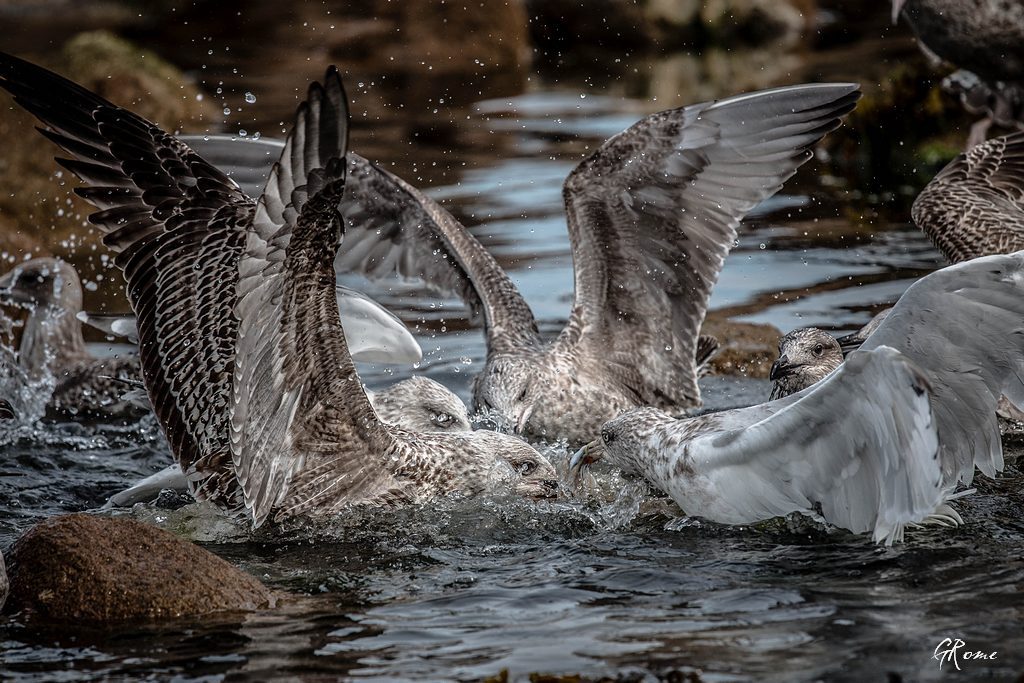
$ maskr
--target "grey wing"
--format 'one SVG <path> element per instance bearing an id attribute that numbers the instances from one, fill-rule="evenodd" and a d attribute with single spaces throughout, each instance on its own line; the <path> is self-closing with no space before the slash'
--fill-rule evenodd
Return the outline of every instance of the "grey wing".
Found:
<path id="1" fill-rule="evenodd" d="M 921 521 L 934 512 L 946 497 L 937 456 L 938 440 L 928 396 L 928 382 L 920 371 L 896 350 L 882 347 L 870 352 L 854 352 L 842 366 L 823 381 L 787 399 L 723 415 L 723 422 L 756 421 L 737 430 L 701 436 L 689 442 L 688 451 L 700 473 L 729 498 L 731 523 L 747 523 L 797 511 L 819 510 L 826 521 L 858 533 L 872 531 L 876 541 L 902 540 L 903 525 Z"/>
<path id="2" fill-rule="evenodd" d="M 404 181 L 354 153 L 349 151 L 345 197 L 340 208 L 346 223 L 345 248 L 336 259 L 338 273 L 358 273 L 375 280 L 396 276 L 419 281 L 439 294 L 459 297 L 469 307 L 472 318 L 483 318 L 491 344 L 499 349 L 508 344 L 532 343 L 536 338 L 536 326 L 531 311 L 505 272 L 469 231 L 437 203 Z M 281 142 L 272 140 L 243 141 L 230 136 L 186 137 L 213 163 L 224 170 L 245 189 L 269 175 L 268 155 L 281 152 Z"/>
<path id="3" fill-rule="evenodd" d="M 203 135 L 181 135 L 179 139 L 234 181 L 245 194 L 251 197 L 259 197 L 265 187 L 275 164 L 280 157 L 284 147 L 284 141 L 265 137 L 257 138 L 220 134 L 205 134 Z"/>
<path id="4" fill-rule="evenodd" d="M 112 336 L 124 338 L 133 343 L 137 343 L 139 339 L 136 317 L 129 315 L 114 315 L 89 313 L 85 311 L 81 311 L 76 314 L 76 318 L 81 322 Z"/>
<path id="5" fill-rule="evenodd" d="M 128 299 L 137 316 L 143 377 L 154 409 L 175 457 L 187 473 L 200 472 L 194 494 L 228 502 L 234 490 L 227 439 L 231 372 L 236 323 L 233 311 L 238 256 L 244 241 L 244 225 L 251 217 L 252 203 L 231 181 L 178 140 L 147 121 L 53 73 L 9 55 L 0 55 L 0 85 L 49 128 L 40 132 L 64 149 L 71 158 L 58 160 L 87 184 L 75 191 L 101 210 L 89 216 L 104 234 L 103 241 L 117 255 L 115 262 L 126 274 Z"/>
<path id="6" fill-rule="evenodd" d="M 912 207 L 912 217 L 916 225 L 929 236 L 950 262 L 955 263 L 977 257 L 1018 251 L 1024 247 L 1024 132 L 986 141 L 961 154 L 940 171 L 918 196 Z"/>
<path id="7" fill-rule="evenodd" d="M 354 360 L 368 362 L 391 363 L 413 363 L 422 360 L 422 350 L 404 323 L 380 304 L 361 292 L 338 285 L 336 292 L 343 327 L 350 345 L 350 351 Z M 82 311 L 75 315 L 82 322 L 110 335 L 123 337 L 134 344 L 139 340 L 136 317 L 128 315 L 101 315 Z"/>
<path id="8" fill-rule="evenodd" d="M 651 115 L 612 138 L 573 171 L 565 183 L 564 192 L 575 271 L 575 309 L 562 340 L 585 348 L 578 358 L 599 363 L 644 404 L 671 409 L 699 404 L 696 359 L 699 333 L 715 281 L 736 236 L 739 222 L 748 211 L 772 194 L 812 155 L 810 147 L 840 123 L 840 117 L 852 110 L 859 94 L 854 84 L 796 86 L 753 93 Z"/>
<path id="9" fill-rule="evenodd" d="M 926 373 L 932 386 L 932 401 L 941 441 L 943 473 L 948 481 L 971 483 L 975 465 L 990 477 L 1003 467 L 1002 447 L 996 421 L 996 407 L 1001 394 L 1018 408 L 1024 406 L 1024 251 L 1012 254 L 983 257 L 938 270 L 913 284 L 898 301 L 885 320 L 860 348 L 870 349 L 884 344 L 898 349 Z"/>
<path id="10" fill-rule="evenodd" d="M 387 457 L 395 441 L 375 415 L 363 391 L 346 346 L 338 310 L 333 263 L 344 231 L 338 208 L 345 188 L 348 105 L 336 68 L 327 72 L 324 85 L 312 84 L 306 101 L 298 109 L 294 126 L 260 200 L 239 269 L 237 314 L 240 322 L 234 370 L 231 450 L 236 474 L 253 521 L 258 526 L 276 509 L 279 517 L 315 509 L 325 513 L 391 485 Z"/>

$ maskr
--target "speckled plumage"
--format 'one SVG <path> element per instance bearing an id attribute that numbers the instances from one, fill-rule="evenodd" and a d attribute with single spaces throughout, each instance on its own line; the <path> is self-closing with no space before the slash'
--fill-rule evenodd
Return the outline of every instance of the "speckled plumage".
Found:
<path id="1" fill-rule="evenodd" d="M 357 503 L 395 504 L 460 491 L 473 493 L 489 486 L 504 462 L 510 488 L 527 495 L 550 495 L 555 472 L 548 461 L 521 440 L 491 432 L 421 434 L 387 426 L 372 411 L 349 356 L 339 318 L 333 264 L 345 227 L 338 210 L 346 178 L 347 105 L 337 70 L 329 69 L 323 86 L 313 83 L 263 195 L 255 203 L 220 171 L 153 124 L 52 73 L 6 54 L 0 57 L 0 85 L 51 129 L 43 132 L 74 158 L 60 162 L 88 184 L 77 192 L 102 210 L 91 216 L 126 276 L 128 297 L 137 316 L 145 385 L 176 459 L 193 483 L 193 493 L 229 505 L 242 502 L 255 523 L 297 514 L 328 516 Z"/>
<path id="2" fill-rule="evenodd" d="M 28 379 L 35 381 L 47 373 L 54 378 L 54 386 L 47 412 L 60 417 L 85 417 L 90 418 L 135 417 L 141 412 L 138 407 L 122 399 L 123 385 L 112 378 L 135 380 L 140 378 L 139 361 L 134 356 L 94 358 L 87 350 L 77 315 L 82 308 L 82 290 L 77 272 L 70 264 L 55 258 L 37 258 L 19 264 L 0 278 L 0 303 L 25 307 L 28 311 L 17 361 Z"/>
<path id="3" fill-rule="evenodd" d="M 774 382 L 770 397 L 770 401 L 782 398 L 798 392 L 822 380 L 842 364 L 844 358 L 842 350 L 837 340 L 826 332 L 816 328 L 801 328 L 784 335 L 779 341 L 779 357 L 772 365 L 769 377 Z"/>
<path id="4" fill-rule="evenodd" d="M 1024 248 L 1024 132 L 986 141 L 961 154 L 940 171 L 919 194 L 912 207 L 912 217 L 915 223 L 935 244 L 952 263 L 987 255 L 1011 253 Z"/>
<path id="5" fill-rule="evenodd" d="M 782 88 L 654 114 L 611 139 L 573 171 L 563 187 L 575 264 L 576 299 L 567 326 L 553 343 L 542 342 L 531 310 L 505 272 L 475 238 L 444 209 L 409 184 L 353 154 L 348 155 L 349 188 L 340 206 L 346 225 L 345 249 L 335 262 L 338 269 L 380 278 L 393 273 L 422 280 L 439 291 L 460 296 L 484 323 L 488 346 L 487 362 L 474 387 L 474 404 L 530 438 L 588 440 L 605 420 L 629 408 L 651 404 L 677 413 L 700 404 L 697 373 L 715 344 L 699 334 L 710 294 L 743 214 L 772 193 L 811 155 L 809 148 L 839 123 L 839 118 L 852 109 L 858 96 L 855 85 L 817 85 Z M 238 159 L 232 165 L 248 182 L 259 173 Z M 230 150 L 219 144 L 220 164 L 232 163 Z"/>

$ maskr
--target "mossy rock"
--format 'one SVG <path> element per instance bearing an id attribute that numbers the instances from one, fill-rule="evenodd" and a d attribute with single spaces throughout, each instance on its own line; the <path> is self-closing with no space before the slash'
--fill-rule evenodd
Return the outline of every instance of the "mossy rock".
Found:
<path id="1" fill-rule="evenodd" d="M 274 606 L 276 595 L 254 577 L 238 569 L 199 546 L 150 525 L 129 519 L 73 514 L 46 520 L 26 532 L 12 547 L 7 561 L 10 589 L 7 610 L 22 612 L 27 619 L 70 624 L 102 625 L 192 617 L 226 611 L 245 611 Z"/>
<path id="2" fill-rule="evenodd" d="M 4 151 L 0 158 L 0 184 L 17 191 L 0 193 L 0 252 L 67 255 L 84 243 L 94 242 L 98 235 L 85 221 L 92 208 L 69 192 L 77 183 L 52 160 L 61 151 L 43 139 L 33 129 L 39 122 L 0 95 L 0 143 Z M 81 33 L 68 41 L 57 55 L 24 55 L 29 59 L 73 80 L 113 102 L 155 122 L 166 130 L 205 131 L 218 116 L 217 106 L 177 69 L 157 56 L 105 31 Z"/>

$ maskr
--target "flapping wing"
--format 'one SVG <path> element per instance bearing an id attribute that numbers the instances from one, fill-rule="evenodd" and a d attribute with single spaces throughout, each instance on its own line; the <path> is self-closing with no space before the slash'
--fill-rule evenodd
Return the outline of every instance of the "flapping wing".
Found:
<path id="1" fill-rule="evenodd" d="M 338 285 L 336 291 L 339 310 L 352 358 L 357 361 L 384 363 L 414 363 L 422 360 L 422 350 L 403 322 L 380 304 L 361 292 Z M 81 322 L 114 336 L 123 337 L 134 344 L 139 341 L 136 317 L 128 315 L 108 315 L 89 313 L 82 311 L 75 315 Z"/>
<path id="2" fill-rule="evenodd" d="M 306 102 L 299 106 L 294 126 L 258 204 L 240 267 L 237 313 L 240 322 L 234 372 L 231 446 L 236 475 L 243 491 L 245 504 L 258 527 L 276 507 L 279 516 L 293 515 L 315 506 L 321 512 L 389 486 L 388 455 L 395 441 L 375 415 L 359 383 L 342 330 L 336 296 L 334 261 L 344 230 L 339 208 L 345 188 L 348 123 L 347 102 L 337 70 L 331 67 L 323 85 L 311 84 Z"/>
<path id="3" fill-rule="evenodd" d="M 1017 408 L 1024 407 L 1024 251 L 1008 255 L 987 256 L 944 268 L 917 281 L 905 292 L 876 331 L 862 344 L 862 350 L 886 345 L 897 348 L 927 375 L 932 386 L 932 403 L 940 436 L 943 473 L 947 481 L 970 483 L 976 466 L 989 477 L 1004 466 L 996 413 L 997 404 L 1002 394 Z"/>
<path id="4" fill-rule="evenodd" d="M 259 197 L 266 185 L 275 164 L 280 157 L 284 147 L 284 141 L 272 138 L 239 137 L 227 134 L 204 134 L 202 135 L 182 135 L 178 138 L 210 163 L 222 171 L 236 183 L 244 193 L 251 197 Z"/>
<path id="5" fill-rule="evenodd" d="M 902 540 L 903 525 L 924 520 L 944 501 L 945 493 L 937 455 L 938 439 L 928 398 L 928 383 L 921 372 L 895 349 L 882 347 L 870 352 L 853 352 L 844 365 L 820 383 L 784 400 L 734 412 L 737 420 L 745 414 L 763 415 L 767 406 L 785 406 L 745 428 L 695 438 L 687 445 L 692 459 L 717 490 L 728 493 L 733 518 L 720 521 L 748 523 L 798 511 L 818 511 L 828 522 L 858 533 L 872 531 L 876 541 Z"/>
<path id="6" fill-rule="evenodd" d="M 954 263 L 982 256 L 1011 253 L 1024 248 L 1024 132 L 986 141 L 961 154 L 940 171 L 918 196 L 912 207 L 912 217 L 916 225 L 929 236 L 950 262 Z"/>
<path id="7" fill-rule="evenodd" d="M 564 191 L 575 270 L 575 310 L 562 339 L 579 341 L 587 350 L 580 357 L 601 363 L 645 404 L 666 408 L 691 407 L 699 402 L 695 353 L 710 294 L 725 258 L 734 243 L 739 222 L 748 211 L 775 192 L 812 155 L 810 148 L 851 110 L 859 95 L 854 84 L 800 85 L 754 93 L 651 115 L 606 142 L 568 176 Z"/>
<path id="8" fill-rule="evenodd" d="M 0 85 L 14 95 L 16 101 L 48 127 L 40 131 L 71 157 L 58 160 L 88 185 L 75 191 L 101 210 L 89 216 L 104 234 L 103 242 L 117 254 L 115 263 L 124 270 L 129 300 L 137 316 L 144 381 L 156 413 L 176 458 L 187 473 L 199 473 L 193 492 L 202 497 L 229 499 L 233 491 L 227 421 L 236 324 L 233 311 L 237 264 L 254 204 L 230 180 L 180 142 L 151 123 L 57 75 L 9 55 L 0 55 Z"/>
<path id="9" fill-rule="evenodd" d="M 404 181 L 354 153 L 348 152 L 347 186 L 341 209 L 346 224 L 345 247 L 335 261 L 339 273 L 357 273 L 376 279 L 398 276 L 420 281 L 437 293 L 462 298 L 474 318 L 482 316 L 487 330 L 490 348 L 501 350 L 509 345 L 530 344 L 536 340 L 536 325 L 530 309 L 504 271 L 469 231 L 437 203 Z M 224 169 L 244 187 L 250 187 L 269 172 L 266 161 L 268 154 L 280 152 L 281 142 L 265 139 L 244 141 L 224 136 L 197 136 L 187 138 L 211 162 Z"/>

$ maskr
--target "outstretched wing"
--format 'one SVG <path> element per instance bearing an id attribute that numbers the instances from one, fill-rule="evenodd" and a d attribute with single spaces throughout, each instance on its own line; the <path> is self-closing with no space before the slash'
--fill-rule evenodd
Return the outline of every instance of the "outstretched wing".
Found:
<path id="1" fill-rule="evenodd" d="M 315 507 L 324 512 L 392 487 L 387 455 L 395 449 L 395 441 L 373 412 L 356 374 L 342 330 L 335 290 L 334 260 L 344 232 L 339 208 L 345 188 L 348 123 L 347 102 L 337 70 L 331 67 L 323 85 L 311 84 L 306 102 L 299 107 L 294 126 L 258 205 L 239 270 L 237 314 L 240 322 L 234 371 L 231 446 L 236 475 L 243 491 L 245 504 L 258 527 L 276 507 L 281 517 Z"/>
<path id="2" fill-rule="evenodd" d="M 358 361 L 388 363 L 413 363 L 422 360 L 422 349 L 402 321 L 380 304 L 361 292 L 338 285 L 336 292 L 342 323 L 353 359 Z M 135 344 L 139 340 L 136 317 L 129 315 L 104 315 L 81 311 L 75 315 L 82 322 L 110 335 L 123 337 Z"/>
<path id="3" fill-rule="evenodd" d="M 178 140 L 147 121 L 53 73 L 9 55 L 0 55 L 0 86 L 12 93 L 16 101 L 48 127 L 41 131 L 71 157 L 58 160 L 88 185 L 75 191 L 101 210 L 89 217 L 104 232 L 104 243 L 117 254 L 116 264 L 124 270 L 129 300 L 137 316 L 143 374 L 150 399 L 177 460 L 195 481 L 195 494 L 220 499 L 229 498 L 234 490 L 228 443 L 228 417 L 236 322 L 233 311 L 237 264 L 254 204 L 229 179 Z"/>
<path id="4" fill-rule="evenodd" d="M 949 482 L 971 483 L 975 465 L 990 477 L 1004 466 L 996 413 L 997 404 L 1002 394 L 1017 408 L 1024 407 L 1024 250 L 1013 254 L 983 257 L 938 270 L 919 280 L 905 292 L 875 332 L 860 347 L 865 350 L 885 345 L 897 348 L 927 375 L 933 388 L 932 401 L 941 441 L 943 474 Z"/>
<path id="5" fill-rule="evenodd" d="M 954 263 L 982 256 L 1011 253 L 1024 248 L 1024 132 L 986 141 L 959 155 L 938 173 L 919 195 L 912 206 L 912 217 L 916 225 L 929 236 L 950 262 Z"/>
<path id="6" fill-rule="evenodd" d="M 772 194 L 812 155 L 810 147 L 840 124 L 840 117 L 852 110 L 859 95 L 855 84 L 794 85 L 653 114 L 607 141 L 568 176 L 564 191 L 575 270 L 575 308 L 562 342 L 582 345 L 586 363 L 601 363 L 625 387 L 635 392 L 641 403 L 669 409 L 698 405 L 696 356 L 698 337 L 713 286 L 736 237 L 738 224 L 748 211 Z"/>
<path id="7" fill-rule="evenodd" d="M 688 453 L 698 471 L 725 500 L 716 520 L 732 523 L 748 523 L 798 511 L 818 511 L 828 522 L 858 533 L 872 531 L 876 541 L 902 540 L 903 525 L 924 520 L 943 502 L 945 493 L 937 455 L 938 439 L 928 398 L 928 383 L 921 372 L 895 349 L 882 347 L 870 352 L 855 351 L 838 370 L 820 383 L 783 400 L 732 412 L 729 421 L 758 420 L 752 424 L 730 431 L 699 436 L 688 443 Z"/>
<path id="8" fill-rule="evenodd" d="M 473 317 L 483 317 L 491 350 L 503 350 L 510 346 L 535 343 L 537 334 L 535 321 L 528 306 L 504 271 L 471 233 L 438 204 L 404 181 L 349 151 L 346 190 L 340 209 L 346 222 L 345 248 L 335 261 L 339 273 L 354 272 L 375 279 L 397 276 L 419 280 L 436 292 L 461 298 L 468 306 Z M 223 136 L 199 136 L 188 140 L 244 187 L 251 186 L 267 173 L 266 158 L 280 149 L 281 142 L 265 139 L 244 141 Z"/>

